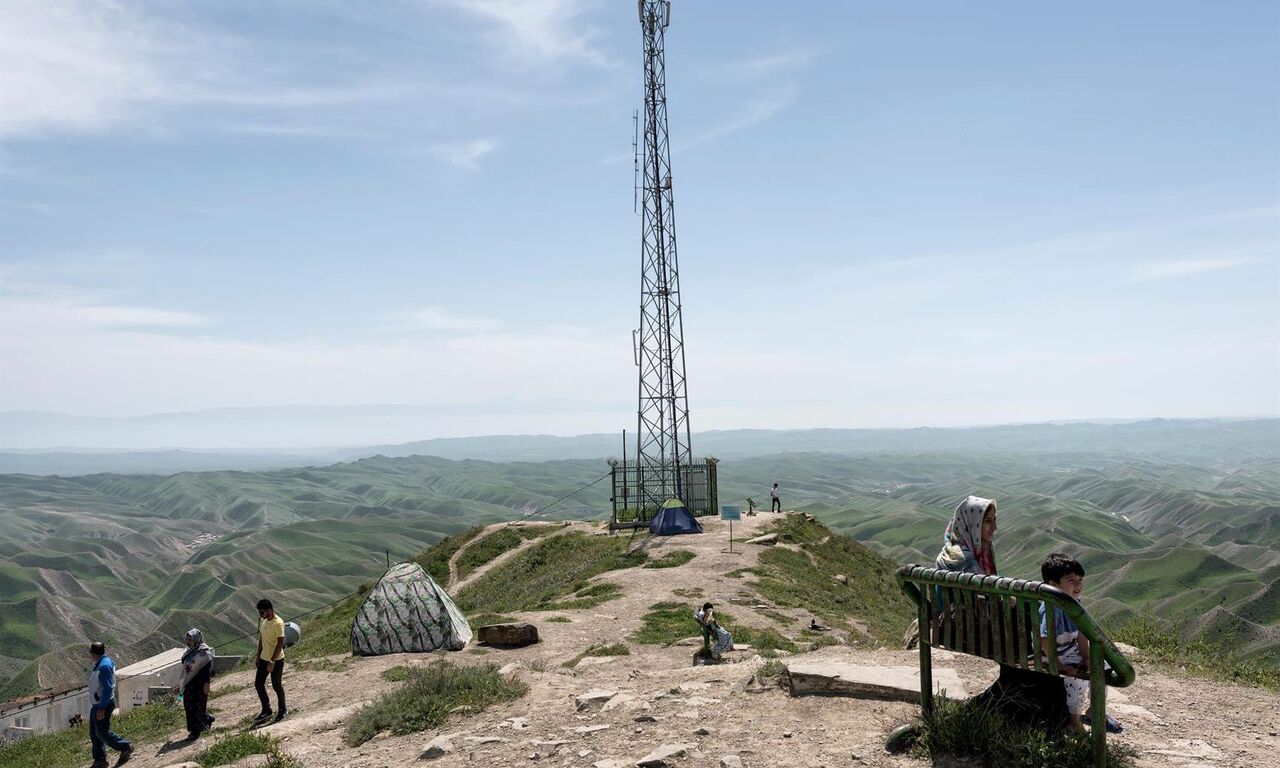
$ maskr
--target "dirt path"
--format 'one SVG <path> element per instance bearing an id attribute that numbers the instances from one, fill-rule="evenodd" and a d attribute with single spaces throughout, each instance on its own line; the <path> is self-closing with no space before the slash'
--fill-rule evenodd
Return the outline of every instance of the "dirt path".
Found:
<path id="1" fill-rule="evenodd" d="M 567 526 L 557 523 L 522 523 L 531 526 L 541 525 L 550 526 L 558 526 L 562 529 L 545 536 L 524 540 L 516 547 L 507 551 L 476 569 L 459 583 L 457 564 L 463 553 L 474 544 L 499 530 L 510 526 L 510 523 L 503 523 L 492 526 L 458 550 L 450 559 L 450 574 L 448 591 L 454 595 L 492 569 L 506 562 L 531 546 L 549 537 L 562 535 L 567 532 L 574 530 L 596 533 L 598 529 L 591 523 L 579 523 Z"/>
<path id="2" fill-rule="evenodd" d="M 634 543 L 656 558 L 671 550 L 691 550 L 695 557 L 678 569 L 633 569 L 605 573 L 594 579 L 622 585 L 622 596 L 592 609 L 514 614 L 539 626 L 540 643 L 522 649 L 500 650 L 473 646 L 454 654 L 404 655 L 355 659 L 335 655 L 333 671 L 286 670 L 291 718 L 263 730 L 282 739 L 285 750 L 310 768 L 383 768 L 389 766 L 563 766 L 567 768 L 631 768 L 638 759 L 662 744 L 686 744 L 689 753 L 673 763 L 680 768 L 717 768 L 722 756 L 737 755 L 746 768 L 877 766 L 897 768 L 972 768 L 971 764 L 944 759 L 932 762 L 884 753 L 883 738 L 893 726 L 918 716 L 918 706 L 902 703 L 826 697 L 792 698 L 776 687 L 755 691 L 746 684 L 764 661 L 750 651 L 729 654 L 730 663 L 711 667 L 691 667 L 693 648 L 644 646 L 627 640 L 650 605 L 662 601 L 723 604 L 742 624 L 776 627 L 794 638 L 809 619 L 800 611 L 772 610 L 790 623 L 784 626 L 751 606 L 761 604 L 748 579 L 727 574 L 756 565 L 761 548 L 737 543 L 730 554 L 725 524 L 708 519 L 704 536 L 635 537 Z M 1129 689 L 1109 692 L 1109 708 L 1127 728 L 1118 739 L 1139 751 L 1139 768 L 1261 768 L 1280 765 L 1280 698 L 1267 691 L 1178 678 L 1139 663 L 1137 683 Z M 528 696 L 469 717 L 455 716 L 443 731 L 377 738 L 355 749 L 343 743 L 344 721 L 360 704 L 397 687 L 380 676 L 392 666 L 426 664 L 443 655 L 457 664 L 493 663 L 516 673 L 531 687 Z M 914 666 L 919 660 L 914 652 L 841 644 L 806 653 L 805 658 L 884 666 Z M 954 669 L 972 692 L 980 691 L 997 676 L 992 663 L 935 650 L 935 664 Z M 251 685 L 214 700 L 220 728 L 258 710 Z M 140 750 L 131 766 L 160 768 L 191 760 L 210 740 L 160 753 L 152 745 Z M 630 656 L 587 658 L 574 669 L 561 666 L 593 643 L 627 642 Z M 594 689 L 619 693 L 606 709 L 577 709 L 574 698 Z M 430 762 L 418 760 L 428 742 L 441 734 L 452 736 L 454 751 Z M 777 516 L 764 513 L 735 525 L 735 538 L 750 538 Z M 251 684 L 251 672 L 239 672 L 219 679 L 214 689 Z M 584 523 L 565 528 L 608 535 Z M 569 619 L 563 623 L 546 621 L 552 614 Z"/>
<path id="3" fill-rule="evenodd" d="M 507 523 L 497 523 L 490 525 L 475 537 L 466 543 L 453 553 L 448 562 L 449 573 L 446 588 L 451 592 L 456 591 L 455 585 L 458 579 L 458 563 L 461 557 L 472 544 L 485 538 L 508 525 Z"/>

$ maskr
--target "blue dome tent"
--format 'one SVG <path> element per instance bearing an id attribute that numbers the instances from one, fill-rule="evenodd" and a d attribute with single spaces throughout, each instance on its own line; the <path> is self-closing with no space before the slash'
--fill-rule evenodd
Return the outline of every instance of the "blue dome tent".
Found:
<path id="1" fill-rule="evenodd" d="M 666 500 L 650 520 L 650 532 L 657 535 L 669 535 L 702 533 L 703 529 L 701 525 L 691 513 L 685 504 L 679 500 L 674 498 Z"/>

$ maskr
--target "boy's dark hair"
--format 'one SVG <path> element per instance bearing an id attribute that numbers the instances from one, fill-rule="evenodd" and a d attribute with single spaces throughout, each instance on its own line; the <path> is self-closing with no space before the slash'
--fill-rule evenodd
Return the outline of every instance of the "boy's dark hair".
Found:
<path id="1" fill-rule="evenodd" d="M 91 653 L 96 656 L 101 656 L 105 655 L 105 646 L 103 642 L 99 641 L 91 642 L 90 649 Z"/>
<path id="2" fill-rule="evenodd" d="M 1065 554 L 1056 552 L 1048 555 L 1041 565 L 1041 574 L 1043 582 L 1058 582 L 1067 575 L 1072 573 L 1085 577 L 1085 570 L 1079 561 Z"/>
<path id="3" fill-rule="evenodd" d="M 713 607 L 712 603 L 708 602 L 704 603 L 703 607 L 702 607 L 704 611 L 708 610 L 713 608 Z"/>
<path id="4" fill-rule="evenodd" d="M 273 610 L 273 606 L 271 600 L 264 598 L 259 600 L 257 604 L 257 610 L 260 611 L 271 609 Z"/>

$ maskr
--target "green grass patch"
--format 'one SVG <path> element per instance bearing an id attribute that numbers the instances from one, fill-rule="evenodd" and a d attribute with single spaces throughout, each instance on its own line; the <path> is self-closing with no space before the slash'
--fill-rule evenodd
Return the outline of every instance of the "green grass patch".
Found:
<path id="1" fill-rule="evenodd" d="M 211 691 L 208 699 L 212 700 L 250 688 L 252 683 L 244 683 L 237 685 L 230 685 L 217 688 Z"/>
<path id="2" fill-rule="evenodd" d="M 840 638 L 829 633 L 814 632 L 807 630 L 802 630 L 801 635 L 801 639 L 810 643 L 812 649 L 841 644 Z"/>
<path id="3" fill-rule="evenodd" d="M 562 667 L 569 668 L 575 667 L 584 658 L 591 656 L 603 657 L 610 656 L 619 656 L 630 655 L 630 651 L 629 647 L 621 643 L 607 644 L 594 644 L 576 656 L 562 664 Z"/>
<path id="4" fill-rule="evenodd" d="M 518 620 L 513 617 L 495 613 L 482 613 L 468 617 L 468 623 L 473 627 L 479 627 L 497 624 L 515 623 Z"/>
<path id="5" fill-rule="evenodd" d="M 461 707 L 479 711 L 492 704 L 514 700 L 527 693 L 528 686 L 512 676 L 502 676 L 494 664 L 472 667 L 459 667 L 441 660 L 426 666 L 411 668 L 402 687 L 387 693 L 355 714 L 347 725 L 345 740 L 349 746 L 359 746 L 385 730 L 397 736 L 415 733 L 444 725 L 452 711 Z"/>
<path id="6" fill-rule="evenodd" d="M 832 624 L 846 627 L 854 618 L 866 625 L 874 638 L 882 642 L 896 642 L 914 615 L 914 608 L 894 580 L 895 564 L 859 543 L 838 534 L 833 534 L 818 521 L 806 521 L 802 515 L 789 515 L 774 524 L 771 531 L 803 548 L 804 552 L 783 548 L 772 548 L 760 553 L 756 588 L 761 595 L 778 606 L 802 609 Z M 842 584 L 831 578 L 838 574 L 847 575 L 847 584 Z"/>
<path id="7" fill-rule="evenodd" d="M 783 663 L 775 659 L 771 659 L 764 664 L 757 672 L 755 676 L 758 682 L 762 684 L 769 683 L 781 686 L 787 677 L 787 669 Z"/>
<path id="8" fill-rule="evenodd" d="M 39 669 L 39 661 L 37 660 L 26 664 L 16 676 L 0 686 L 0 701 L 8 701 L 38 692 L 41 688 L 38 677 Z"/>
<path id="9" fill-rule="evenodd" d="M 404 682 L 410 677 L 411 668 L 403 665 L 399 665 L 383 671 L 380 676 L 385 680 L 389 682 Z"/>
<path id="10" fill-rule="evenodd" d="M 717 619 L 722 627 L 731 633 L 735 644 L 749 644 L 754 649 L 762 653 L 769 651 L 786 651 L 790 653 L 796 653 L 799 649 L 796 644 L 773 628 L 760 629 L 745 625 L 735 624 L 730 616 L 717 614 Z"/>
<path id="11" fill-rule="evenodd" d="M 286 657 L 286 663 L 342 653 L 351 654 L 350 632 L 352 623 L 356 612 L 371 588 L 371 584 L 363 584 L 356 593 L 343 600 L 328 610 L 316 616 L 302 625 L 302 638 L 298 644 L 288 650 Z"/>
<path id="12" fill-rule="evenodd" d="M 654 569 L 679 567 L 694 559 L 695 555 L 693 552 L 686 550 L 674 550 L 657 559 L 651 560 L 643 566 L 645 568 Z"/>
<path id="13" fill-rule="evenodd" d="M 415 559 L 434 580 L 442 586 L 448 586 L 449 568 L 449 562 L 455 553 L 484 530 L 484 526 L 476 526 L 462 533 L 444 538 L 429 548 Z"/>
<path id="14" fill-rule="evenodd" d="M 641 628 L 632 634 L 629 639 L 638 644 L 669 646 L 682 639 L 700 634 L 700 629 L 693 617 L 693 608 L 683 603 L 673 602 L 660 602 L 650 606 L 650 611 L 643 616 Z"/>
<path id="15" fill-rule="evenodd" d="M 571 623 L 571 619 L 565 616 L 558 615 L 554 616 L 547 617 L 544 621 L 551 623 Z"/>
<path id="16" fill-rule="evenodd" d="M 985 764 L 1007 768 L 1093 768 L 1092 744 L 1087 736 L 1070 733 L 1050 735 L 1042 729 L 1015 725 L 1007 722 L 999 716 L 969 702 L 960 702 L 938 696 L 934 700 L 933 716 L 923 723 L 923 730 L 913 750 L 920 757 L 935 757 L 943 755 L 976 758 Z M 1110 737 L 1107 741 L 1107 765 L 1113 768 L 1133 768 L 1136 752 L 1130 746 Z"/>
<path id="17" fill-rule="evenodd" d="M 590 578 L 604 572 L 641 565 L 647 557 L 642 551 L 631 552 L 625 539 L 579 533 L 571 533 L 545 539 L 523 551 L 505 563 L 485 573 L 456 596 L 457 602 L 464 612 L 508 612 L 567 609 L 594 607 L 617 595 L 620 589 L 615 585 L 589 585 Z"/>
<path id="18" fill-rule="evenodd" d="M 339 673 L 347 671 L 351 666 L 352 658 L 348 657 L 336 660 L 323 657 L 313 658 L 286 660 L 293 670 L 300 671 Z"/>
<path id="19" fill-rule="evenodd" d="M 457 564 L 459 581 L 465 579 L 478 568 L 488 563 L 506 552 L 516 548 L 525 541 L 539 538 L 560 530 L 559 526 L 547 525 L 545 526 L 514 526 L 500 529 L 466 547 Z"/>
<path id="20" fill-rule="evenodd" d="M 8 768 L 80 768 L 91 761 L 87 724 L 54 733 L 34 736 L 9 745 L 0 746 L 0 764 Z M 163 702 L 136 708 L 112 719 L 111 729 L 137 746 L 167 740 L 170 734 L 185 725 L 184 711 L 168 700 Z"/>
<path id="21" fill-rule="evenodd" d="M 543 610 L 569 610 L 591 608 L 620 596 L 622 589 L 618 584 L 605 582 L 588 586 L 575 592 L 572 596 L 554 603 Z"/>
<path id="22" fill-rule="evenodd" d="M 675 602 L 662 602 L 651 605 L 649 611 L 642 619 L 642 627 L 628 638 L 638 644 L 669 646 L 687 637 L 700 636 L 701 630 L 693 616 L 693 606 Z M 793 653 L 798 650 L 795 643 L 771 628 L 761 629 L 738 623 L 732 615 L 716 611 L 717 622 L 732 635 L 736 644 L 748 644 L 760 652 L 783 650 Z"/>
<path id="23" fill-rule="evenodd" d="M 754 609 L 761 615 L 785 627 L 794 623 L 794 621 L 785 615 L 770 609 Z"/>
<path id="24" fill-rule="evenodd" d="M 728 578 L 733 578 L 740 579 L 755 572 L 751 569 L 739 568 L 726 573 L 725 576 Z"/>
<path id="25" fill-rule="evenodd" d="M 206 768 L 213 768 L 217 766 L 228 765 L 250 755 L 269 754 L 275 745 L 274 740 L 265 733 L 248 732 L 224 736 L 198 755 L 194 760 Z"/>
<path id="26" fill-rule="evenodd" d="M 1183 639 L 1172 624 L 1157 617 L 1148 610 L 1116 623 L 1108 625 L 1107 633 L 1115 641 L 1129 644 L 1141 649 L 1143 660 L 1172 671 L 1181 676 L 1189 675 L 1249 686 L 1280 690 L 1280 668 L 1260 660 L 1242 658 L 1228 644 L 1215 642 L 1205 638 Z"/>

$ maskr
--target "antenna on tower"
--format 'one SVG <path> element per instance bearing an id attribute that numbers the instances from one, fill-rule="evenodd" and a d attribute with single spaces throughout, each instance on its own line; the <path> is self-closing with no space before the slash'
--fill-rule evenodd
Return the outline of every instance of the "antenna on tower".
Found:
<path id="1" fill-rule="evenodd" d="M 639 140 L 639 114 L 638 110 L 633 110 L 633 141 L 632 145 L 633 153 L 633 213 L 639 214 L 640 167 Z"/>

